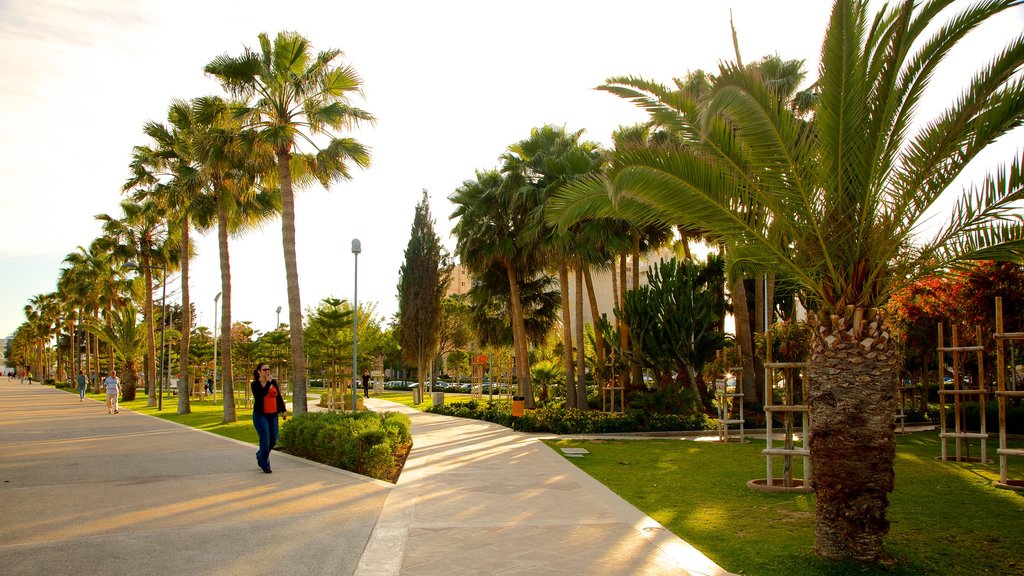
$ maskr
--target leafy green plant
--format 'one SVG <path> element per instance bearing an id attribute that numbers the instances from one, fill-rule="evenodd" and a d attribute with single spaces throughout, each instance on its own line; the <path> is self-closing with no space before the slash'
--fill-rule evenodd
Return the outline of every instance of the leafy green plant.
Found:
<path id="1" fill-rule="evenodd" d="M 395 482 L 399 469 L 399 458 L 404 456 L 411 447 L 410 421 L 406 415 L 389 412 L 380 413 L 363 411 L 359 412 L 312 412 L 294 417 L 286 422 L 282 428 L 279 443 L 282 450 L 291 454 L 383 480 Z"/>

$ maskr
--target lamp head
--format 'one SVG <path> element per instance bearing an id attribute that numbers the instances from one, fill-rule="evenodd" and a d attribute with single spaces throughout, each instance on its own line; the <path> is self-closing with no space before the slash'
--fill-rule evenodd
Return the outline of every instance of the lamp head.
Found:
<path id="1" fill-rule="evenodd" d="M 351 250 L 353 254 L 357 254 L 361 253 L 361 244 L 359 239 L 353 239 L 351 245 Z"/>

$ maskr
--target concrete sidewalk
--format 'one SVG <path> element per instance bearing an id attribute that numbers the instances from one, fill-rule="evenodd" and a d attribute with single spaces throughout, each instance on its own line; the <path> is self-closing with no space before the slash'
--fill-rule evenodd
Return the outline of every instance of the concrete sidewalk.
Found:
<path id="1" fill-rule="evenodd" d="M 421 413 L 393 403 L 370 398 L 369 408 L 406 411 L 413 422 L 414 449 L 396 486 L 279 453 L 272 455 L 274 475 L 262 474 L 256 466 L 254 446 L 128 411 L 109 416 L 101 402 L 78 402 L 78 395 L 0 377 L 0 561 L 4 575 L 97 573 L 106 575 L 347 574 L 391 576 L 558 574 L 616 575 L 727 574 L 704 556 L 572 465 L 533 436 L 488 423 Z"/>

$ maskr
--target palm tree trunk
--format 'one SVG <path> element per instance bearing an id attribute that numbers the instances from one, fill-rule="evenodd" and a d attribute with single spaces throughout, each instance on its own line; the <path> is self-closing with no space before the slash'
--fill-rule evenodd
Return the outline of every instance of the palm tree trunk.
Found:
<path id="1" fill-rule="evenodd" d="M 102 381 L 99 377 L 100 371 L 100 362 L 99 339 L 97 335 L 91 335 L 92 343 L 93 341 L 94 351 L 93 359 L 95 370 L 94 369 L 95 381 L 95 393 L 101 393 L 101 385 Z M 93 315 L 98 322 L 99 316 L 98 311 Z"/>
<path id="2" fill-rule="evenodd" d="M 75 321 L 71 319 L 69 334 L 69 362 L 68 366 L 72 379 L 73 380 L 77 374 L 78 360 L 76 350 L 76 339 L 75 335 L 76 325 Z"/>
<path id="3" fill-rule="evenodd" d="M 896 387 L 898 366 L 883 319 L 859 309 L 840 317 L 816 318 L 809 370 L 810 454 L 813 487 L 817 496 L 815 552 L 828 559 L 852 558 L 858 561 L 875 562 L 886 559 L 883 539 L 890 527 L 886 514 L 889 493 L 893 490 L 894 480 Z"/>
<path id="4" fill-rule="evenodd" d="M 519 289 L 517 273 L 511 263 L 506 262 L 505 266 L 510 284 L 510 296 L 512 312 L 512 323 L 515 354 L 515 362 L 519 395 L 524 398 L 524 406 L 531 409 L 535 408 L 535 401 L 533 395 L 529 372 L 529 362 L 523 311 Z"/>
<path id="5" fill-rule="evenodd" d="M 574 383 L 574 366 L 572 352 L 571 314 L 569 309 L 568 280 L 568 266 L 563 262 L 559 268 L 559 281 L 561 292 L 563 339 L 563 363 L 565 376 L 566 406 L 572 408 L 578 407 Z"/>
<path id="6" fill-rule="evenodd" d="M 766 330 L 764 319 L 765 294 L 763 276 L 760 274 L 754 274 L 754 283 L 754 338 L 758 334 L 763 334 Z M 755 354 L 752 358 L 754 366 L 754 379 L 757 389 L 763 389 L 764 385 L 764 367 L 760 357 Z"/>
<path id="7" fill-rule="evenodd" d="M 218 241 L 220 256 L 221 288 L 222 297 L 221 304 L 221 317 L 220 332 L 216 345 L 220 347 L 221 379 L 221 384 L 223 404 L 223 423 L 227 424 L 238 421 L 234 401 L 231 344 L 231 286 L 230 263 L 228 236 L 228 224 L 226 211 L 221 202 L 218 207 Z"/>
<path id="8" fill-rule="evenodd" d="M 756 384 L 753 360 L 753 340 L 751 332 L 747 298 L 742 274 L 737 274 L 731 288 L 736 335 L 740 350 L 743 375 L 744 398 L 761 403 L 765 401 L 761 390 Z"/>
<path id="9" fill-rule="evenodd" d="M 577 353 L 576 396 L 579 409 L 588 409 L 588 398 L 585 379 L 586 370 L 585 357 L 584 320 L 583 322 L 584 299 L 583 292 L 584 286 L 582 269 L 577 268 L 575 272 L 575 300 L 576 322 L 575 331 L 577 346 Z"/>
<path id="10" fill-rule="evenodd" d="M 191 386 L 189 368 L 189 349 L 191 318 L 189 288 L 189 232 L 190 224 L 188 215 L 186 212 L 182 218 L 181 245 L 182 252 L 181 257 L 181 320 L 182 326 L 181 330 L 180 365 L 180 379 L 178 387 L 178 408 L 177 413 L 181 415 L 190 413 L 190 402 Z"/>
<path id="11" fill-rule="evenodd" d="M 125 384 L 122 388 L 122 396 L 121 400 L 127 402 L 135 400 L 138 376 L 138 372 L 134 363 L 126 362 L 124 367 L 125 375 Z"/>
<path id="12" fill-rule="evenodd" d="M 293 399 L 293 410 L 295 414 L 305 414 L 307 410 L 306 365 L 303 347 L 302 314 L 296 255 L 294 198 L 289 162 L 291 153 L 287 150 L 278 150 L 277 155 L 278 170 L 281 188 L 282 212 L 282 239 L 286 272 L 286 279 L 289 309 L 290 352 L 291 358 L 291 379 Z"/>
<path id="13" fill-rule="evenodd" d="M 640 343 L 634 340 L 630 343 L 634 360 L 631 364 L 631 384 L 633 389 L 640 390 L 644 388 L 642 369 L 641 363 L 639 362 L 640 354 Z M 639 267 L 640 251 L 640 235 L 638 231 L 634 231 L 633 239 L 632 285 L 634 290 L 638 289 L 640 285 Z"/>
<path id="14" fill-rule="evenodd" d="M 624 303 L 627 283 L 626 266 L 626 254 L 621 254 L 619 264 L 620 280 L 619 287 L 620 291 L 618 299 L 620 310 Z M 620 348 L 624 353 L 628 351 L 629 343 L 629 325 L 624 321 L 619 318 L 620 328 Z M 630 387 L 630 373 L 624 369 L 621 374 L 622 386 L 629 390 Z M 625 367 L 626 357 L 620 359 Z"/>
<path id="15" fill-rule="evenodd" d="M 156 363 L 154 307 L 152 294 L 153 286 L 153 279 L 150 259 L 147 247 L 142 254 L 142 260 L 146 290 L 145 315 L 147 322 L 146 332 L 147 342 L 146 374 L 147 396 L 147 405 L 151 407 L 157 405 L 156 392 Z"/>
<path id="16" fill-rule="evenodd" d="M 590 267 L 586 266 L 584 269 L 584 279 L 586 284 L 588 297 L 592 318 L 595 336 L 595 344 L 596 362 L 597 366 L 604 366 L 605 362 L 605 348 L 602 331 L 600 329 L 599 323 L 600 315 L 591 272 Z"/>

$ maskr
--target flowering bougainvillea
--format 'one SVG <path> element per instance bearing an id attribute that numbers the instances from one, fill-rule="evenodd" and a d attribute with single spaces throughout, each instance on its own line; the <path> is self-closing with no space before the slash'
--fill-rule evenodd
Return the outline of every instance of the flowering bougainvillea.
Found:
<path id="1" fill-rule="evenodd" d="M 975 326 L 981 326 L 985 345 L 991 349 L 991 336 L 994 331 L 995 297 L 1003 297 L 1004 321 L 1008 331 L 1024 330 L 1024 266 L 1015 263 L 985 261 L 977 264 L 973 269 L 963 272 L 952 272 L 942 277 L 929 277 L 910 285 L 892 297 L 887 306 L 892 334 L 903 347 L 905 371 L 920 376 L 936 364 L 938 340 L 938 323 L 943 323 L 948 345 L 949 334 L 952 326 L 959 326 L 962 344 L 973 343 Z"/>

